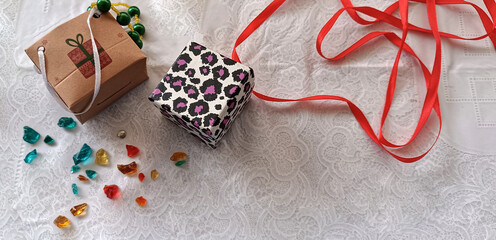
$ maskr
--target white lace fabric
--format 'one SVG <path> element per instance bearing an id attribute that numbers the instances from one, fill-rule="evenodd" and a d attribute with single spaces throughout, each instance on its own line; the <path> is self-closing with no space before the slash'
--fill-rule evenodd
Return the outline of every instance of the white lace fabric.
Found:
<path id="1" fill-rule="evenodd" d="M 215 151 L 165 119 L 147 98 L 182 48 L 192 38 L 228 56 L 239 33 L 271 1 L 267 0 L 245 1 L 166 0 L 126 1 L 140 6 L 142 23 L 147 27 L 143 50 L 148 57 L 149 80 L 127 94 L 93 119 L 70 132 L 55 125 L 59 118 L 67 115 L 44 88 L 41 76 L 32 70 L 32 64 L 22 51 L 30 42 L 42 36 L 50 29 L 84 11 L 90 3 L 83 1 L 6 1 L 0 11 L 0 176 L 0 239 L 363 239 L 496 239 L 496 147 L 496 93 L 495 52 L 488 40 L 469 42 L 443 40 L 443 70 L 439 94 L 444 123 L 441 139 L 425 158 L 413 164 L 400 163 L 385 153 L 368 138 L 344 105 L 331 102 L 284 104 L 268 103 L 254 97 Z M 354 101 L 365 113 L 376 130 L 379 124 L 387 83 L 397 48 L 383 39 L 376 40 L 340 62 L 326 62 L 315 51 L 315 36 L 328 18 L 341 7 L 338 1 L 322 0 L 294 0 L 286 3 L 239 48 L 240 59 L 255 70 L 256 91 L 278 97 L 300 97 L 318 94 L 341 95 Z M 425 92 L 424 80 L 414 59 L 405 54 L 401 62 L 396 96 L 386 129 L 386 136 L 397 142 L 405 141 L 416 125 Z M 471 8 L 439 7 L 440 29 L 471 38 L 483 32 Z M 374 29 L 391 29 L 383 24 L 365 29 L 344 15 L 325 41 L 324 52 L 329 55 L 336 53 Z M 95 150 L 103 148 L 110 154 L 110 166 L 86 165 L 80 173 L 70 174 L 72 155 L 80 149 L 85 142 Z M 432 64 L 433 41 L 425 35 L 410 34 L 409 42 L 426 64 Z M 34 146 L 22 141 L 23 127 L 27 125 L 55 139 L 56 146 L 48 146 L 41 140 Z M 406 154 L 423 150 L 432 140 L 438 126 L 435 120 L 429 122 L 420 138 Z M 136 161 L 146 177 L 144 183 L 120 173 L 115 165 Z M 175 167 L 168 157 L 177 150 L 189 153 L 189 162 L 181 167 Z M 412 4 L 411 22 L 426 25 L 423 4 Z M 103 194 L 103 186 L 117 183 L 123 194 L 116 200 L 110 200 Z M 88 213 L 82 218 L 73 217 L 68 209 L 83 202 L 89 203 Z M 79 182 L 76 177 L 87 169 L 97 170 L 99 176 L 88 183 Z M 58 229 L 52 222 L 60 214 L 73 221 L 69 229 Z M 391 1 L 366 0 L 353 3 L 384 9 Z M 142 151 L 136 158 L 127 158 L 125 144 L 137 145 Z M 35 147 L 40 155 L 30 166 L 22 160 Z M 139 207 L 134 200 L 141 195 L 149 200 L 146 207 Z M 157 169 L 161 176 L 155 182 L 149 177 L 152 169 Z M 72 183 L 78 184 L 80 194 L 74 197 L 71 190 Z M 125 140 L 116 136 L 120 129 L 128 131 Z M 215 13 L 222 18 L 212 18 Z"/>

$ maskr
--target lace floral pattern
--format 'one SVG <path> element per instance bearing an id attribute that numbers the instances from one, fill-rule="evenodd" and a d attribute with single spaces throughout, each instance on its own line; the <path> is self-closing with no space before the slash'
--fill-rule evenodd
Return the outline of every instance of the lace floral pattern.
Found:
<path id="1" fill-rule="evenodd" d="M 150 80 L 130 92 L 92 120 L 70 133 L 56 126 L 58 118 L 66 115 L 45 90 L 40 76 L 31 69 L 18 68 L 12 60 L 16 45 L 14 20 L 22 2 L 6 0 L 0 10 L 0 125 L 0 239 L 7 239 L 259 239 L 492 239 L 496 237 L 496 160 L 494 155 L 473 154 L 459 148 L 448 139 L 442 138 L 428 156 L 415 164 L 403 164 L 393 159 L 368 139 L 345 106 L 330 102 L 287 104 L 268 103 L 254 97 L 216 149 L 211 149 L 165 119 L 146 98 L 167 70 L 167 63 L 149 67 Z M 327 63 L 315 52 L 315 37 L 323 24 L 340 6 L 337 1 L 317 0 L 290 0 L 239 48 L 239 54 L 243 62 L 255 70 L 257 91 L 279 97 L 298 97 L 323 93 L 346 96 L 359 105 L 377 129 L 390 70 L 397 49 L 381 39 L 339 62 Z M 422 77 L 414 60 L 406 55 L 401 61 L 398 94 L 388 119 L 386 135 L 395 141 L 404 141 L 416 124 L 424 94 Z M 143 19 L 149 32 L 156 32 L 164 36 L 189 34 L 200 31 L 207 1 L 157 1 L 140 1 L 147 14 Z M 231 17 L 214 31 L 204 33 L 203 44 L 224 54 L 229 54 L 237 35 L 267 4 L 269 0 L 233 1 L 222 0 Z M 95 149 L 105 148 L 110 156 L 111 167 L 91 165 L 82 168 L 96 170 L 100 175 L 88 184 L 79 182 L 71 172 L 72 155 L 86 142 Z M 325 52 L 331 55 L 372 29 L 360 27 L 344 16 L 325 41 Z M 22 128 L 25 124 L 33 127 L 43 135 L 50 134 L 56 141 L 54 148 L 41 142 L 35 145 L 40 155 L 30 166 L 21 160 L 34 147 L 22 141 Z M 137 146 L 143 151 L 134 159 L 147 177 L 143 183 L 119 173 L 114 165 L 133 161 L 126 156 L 125 143 Z M 414 147 L 421 150 L 428 145 L 437 130 L 437 121 L 432 121 Z M 102 191 L 105 184 L 117 184 L 122 190 L 122 197 L 114 201 L 107 199 Z M 190 161 L 180 169 L 167 159 L 175 151 L 188 152 Z M 89 203 L 88 214 L 81 219 L 70 216 L 69 208 L 83 202 Z M 58 215 L 66 215 L 73 223 L 70 229 L 57 229 L 52 222 Z M 368 1 L 359 3 L 383 8 L 392 1 Z M 147 207 L 138 207 L 134 199 L 142 195 L 149 200 Z M 155 182 L 149 179 L 149 172 L 156 168 L 161 174 Z M 70 190 L 72 182 L 79 184 L 80 196 L 74 196 Z M 145 39 L 144 51 L 154 61 L 153 51 Z M 120 129 L 125 129 L 128 136 L 122 140 L 115 136 Z M 47 0 L 45 4 L 48 12 L 54 2 Z"/>

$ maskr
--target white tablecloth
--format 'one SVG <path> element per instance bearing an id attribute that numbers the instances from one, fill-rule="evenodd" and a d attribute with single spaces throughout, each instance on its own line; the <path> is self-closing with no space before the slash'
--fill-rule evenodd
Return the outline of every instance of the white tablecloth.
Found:
<path id="1" fill-rule="evenodd" d="M 236 38 L 244 28 L 270 1 L 266 0 L 249 1 L 205 0 L 127 1 L 142 8 L 142 23 L 147 27 L 143 50 L 149 58 L 149 80 L 130 92 L 92 120 L 70 132 L 56 126 L 59 117 L 68 116 L 48 94 L 39 75 L 33 71 L 32 64 L 21 50 L 57 25 L 85 11 L 88 1 L 2 0 L 0 6 L 0 170 L 0 239 L 318 239 L 495 239 L 496 235 L 496 85 L 495 51 L 488 40 L 473 42 L 443 40 L 443 70 L 439 93 L 444 121 L 443 135 L 431 152 L 421 161 L 411 164 L 400 163 L 385 153 L 369 139 L 344 104 L 329 102 L 274 104 L 254 98 L 215 151 L 211 149 L 165 119 L 146 98 L 162 77 L 186 41 L 192 38 L 229 56 Z M 329 63 L 322 59 L 315 50 L 316 35 L 327 19 L 342 6 L 337 0 L 290 0 L 239 48 L 241 59 L 256 70 L 256 90 L 278 97 L 299 97 L 317 94 L 332 94 L 347 97 L 359 105 L 377 130 L 390 71 L 397 48 L 383 39 L 377 40 L 341 61 Z M 404 141 L 412 132 L 419 116 L 425 86 L 417 63 L 406 53 L 402 58 L 396 97 L 386 129 L 386 136 L 398 142 Z M 469 38 L 484 33 L 471 8 L 439 7 L 441 29 Z M 96 170 L 100 175 L 89 183 L 80 183 L 70 171 L 73 156 L 80 148 L 86 142 L 95 150 L 103 148 L 109 152 L 111 165 L 107 167 L 90 164 L 82 168 Z M 391 29 L 384 24 L 364 29 L 345 15 L 326 39 L 325 52 L 331 56 L 373 29 Z M 57 142 L 53 147 L 40 142 L 35 145 L 40 155 L 31 165 L 25 164 L 22 159 L 33 147 L 21 139 L 24 125 L 31 126 L 44 136 L 48 134 Z M 426 62 L 432 64 L 433 42 L 427 35 L 412 34 L 408 41 Z M 409 153 L 422 152 L 433 140 L 438 124 L 434 117 Z M 114 165 L 136 161 L 147 177 L 142 184 L 137 178 L 122 175 Z M 427 27 L 424 5 L 412 3 L 411 16 L 413 22 Z M 175 150 L 189 153 L 189 162 L 182 167 L 175 167 L 168 159 Z M 116 200 L 110 200 L 102 193 L 105 184 L 118 184 L 123 194 Z M 80 218 L 71 216 L 69 208 L 84 202 L 89 203 L 88 213 Z M 59 229 L 51 222 L 59 215 L 67 216 L 72 222 L 71 228 Z M 125 144 L 137 145 L 142 152 L 133 160 L 126 156 Z M 384 8 L 390 1 L 354 1 L 354 3 Z M 134 199 L 141 195 L 148 199 L 147 207 L 139 207 Z M 153 182 L 148 175 L 153 168 L 159 170 L 160 178 Z M 79 196 L 74 196 L 71 191 L 71 183 L 79 184 Z M 129 135 L 124 139 L 117 138 L 116 134 L 123 128 Z"/>

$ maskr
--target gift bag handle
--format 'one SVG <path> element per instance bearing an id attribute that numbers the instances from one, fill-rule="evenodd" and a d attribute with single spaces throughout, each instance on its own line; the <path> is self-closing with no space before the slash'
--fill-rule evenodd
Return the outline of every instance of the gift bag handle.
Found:
<path id="1" fill-rule="evenodd" d="M 45 49 L 42 45 L 38 49 L 39 64 L 41 73 L 46 87 L 49 92 L 58 103 L 67 111 L 76 115 L 81 115 L 89 111 L 93 105 L 96 98 L 100 90 L 101 84 L 101 68 L 100 59 L 97 46 L 92 32 L 91 25 L 91 19 L 95 13 L 95 8 L 92 8 L 88 16 L 87 20 L 87 24 L 89 29 L 92 46 L 95 71 L 95 79 L 93 95 L 90 103 L 86 107 L 83 111 L 76 113 L 72 112 L 63 101 L 48 81 L 46 71 L 45 55 L 44 53 Z M 81 42 L 82 40 L 82 35 L 78 35 L 77 37 L 81 36 Z"/>
<path id="2" fill-rule="evenodd" d="M 335 100 L 345 102 L 362 128 L 372 140 L 397 160 L 408 163 L 417 161 L 424 157 L 433 147 L 440 136 L 442 121 L 438 97 L 438 89 L 441 71 L 441 36 L 449 38 L 468 40 L 477 40 L 489 37 L 496 49 L 496 25 L 494 21 L 496 17 L 496 5 L 494 0 L 483 0 L 493 20 L 479 7 L 472 3 L 461 0 L 413 0 L 426 4 L 430 29 L 424 29 L 408 23 L 408 0 L 399 0 L 388 7 L 384 12 L 370 7 L 354 7 L 350 0 L 340 0 L 345 7 L 336 12 L 332 17 L 323 27 L 317 37 L 316 46 L 318 53 L 327 60 L 338 60 L 349 54 L 367 42 L 380 36 L 384 36 L 391 42 L 399 47 L 390 77 L 379 132 L 377 136 L 362 111 L 351 101 L 343 97 L 331 95 L 320 95 L 296 99 L 287 99 L 271 97 L 253 90 L 254 95 L 263 100 L 275 102 L 289 102 L 323 100 Z M 396 82 L 399 60 L 403 49 L 417 59 L 420 64 L 425 78 L 427 91 L 422 110 L 417 126 L 409 141 L 404 144 L 394 144 L 384 138 L 382 130 L 393 100 Z M 402 38 L 391 32 L 373 32 L 366 35 L 357 42 L 333 58 L 325 57 L 321 50 L 322 41 L 331 29 L 339 17 L 345 10 L 353 20 L 360 24 L 365 25 L 381 22 L 387 23 L 402 30 Z M 487 33 L 485 35 L 474 38 L 466 38 L 439 31 L 437 21 L 436 4 L 459 4 L 470 5 L 476 10 Z M 436 113 L 440 125 L 434 142 L 424 153 L 414 157 L 403 157 L 392 152 L 387 148 L 399 148 L 407 146 L 415 139 L 422 129 L 430 115 L 432 110 Z M 432 72 L 430 71 L 405 41 L 409 30 L 423 32 L 432 34 L 436 43 L 436 52 Z M 249 24 L 236 40 L 232 54 L 234 60 L 241 62 L 235 48 L 245 40 L 273 14 L 286 0 L 274 0 Z M 358 11 L 377 20 L 367 21 L 360 17 L 357 13 Z M 395 17 L 392 13 L 399 8 L 400 18 Z"/>

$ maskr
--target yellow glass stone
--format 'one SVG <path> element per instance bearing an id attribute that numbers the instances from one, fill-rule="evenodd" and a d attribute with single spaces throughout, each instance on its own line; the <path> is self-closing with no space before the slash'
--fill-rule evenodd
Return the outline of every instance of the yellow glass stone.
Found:
<path id="1" fill-rule="evenodd" d="M 157 170 L 155 169 L 151 171 L 151 178 L 152 180 L 156 180 L 159 176 L 159 174 Z"/>
<path id="2" fill-rule="evenodd" d="M 84 215 L 86 212 L 85 211 L 88 205 L 86 203 L 82 203 L 84 204 L 77 205 L 70 209 L 70 210 L 74 217 L 75 216 Z"/>
<path id="3" fill-rule="evenodd" d="M 109 161 L 109 158 L 107 152 L 103 149 L 99 149 L 96 154 L 95 163 L 97 163 L 99 165 L 108 165 Z"/>
<path id="4" fill-rule="evenodd" d="M 54 224 L 59 228 L 64 228 L 70 225 L 71 223 L 69 219 L 68 219 L 64 216 L 59 216 L 54 220 Z"/>

